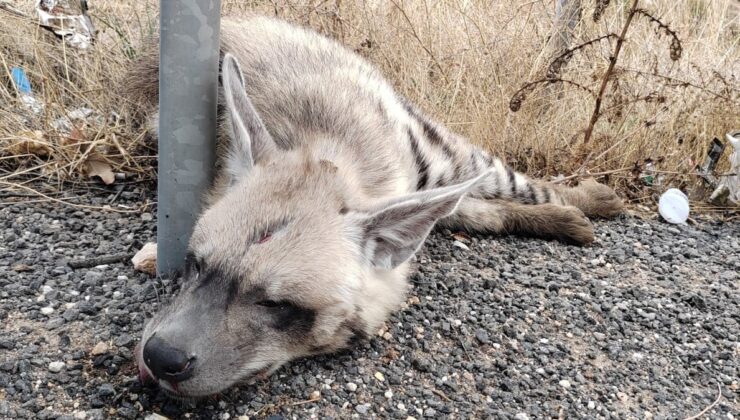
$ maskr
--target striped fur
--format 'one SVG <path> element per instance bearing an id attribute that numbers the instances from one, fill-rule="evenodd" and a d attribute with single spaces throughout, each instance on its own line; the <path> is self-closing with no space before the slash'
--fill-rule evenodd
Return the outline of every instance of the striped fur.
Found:
<path id="1" fill-rule="evenodd" d="M 216 140 L 222 152 L 218 164 L 220 173 L 191 239 L 186 284 L 173 303 L 156 314 L 146 326 L 137 356 L 143 376 L 152 376 L 151 359 L 146 356 L 146 344 L 155 334 L 158 341 L 189 355 L 198 363 L 187 379 L 175 387 L 160 379 L 160 386 L 184 396 L 210 395 L 246 378 L 269 373 L 291 359 L 345 348 L 357 337 L 370 336 L 404 298 L 409 260 L 435 225 L 496 234 L 519 234 L 551 238 L 582 245 L 593 241 L 593 228 L 586 216 L 613 216 L 621 210 L 621 202 L 609 188 L 591 181 L 572 189 L 530 179 L 452 132 L 396 93 L 373 66 L 337 43 L 308 30 L 275 19 L 253 16 L 240 20 L 222 20 L 222 92 L 219 113 L 223 129 Z M 153 120 L 157 121 L 157 50 L 143 55 L 123 84 L 122 93 Z"/>

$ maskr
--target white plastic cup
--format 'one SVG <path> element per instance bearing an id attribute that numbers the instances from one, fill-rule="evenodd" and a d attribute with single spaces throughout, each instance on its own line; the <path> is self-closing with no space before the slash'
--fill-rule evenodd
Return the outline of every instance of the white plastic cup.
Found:
<path id="1" fill-rule="evenodd" d="M 675 188 L 671 188 L 662 194 L 659 200 L 658 206 L 660 215 L 668 222 L 674 224 L 685 224 L 689 216 L 690 208 L 688 197 L 681 191 Z"/>

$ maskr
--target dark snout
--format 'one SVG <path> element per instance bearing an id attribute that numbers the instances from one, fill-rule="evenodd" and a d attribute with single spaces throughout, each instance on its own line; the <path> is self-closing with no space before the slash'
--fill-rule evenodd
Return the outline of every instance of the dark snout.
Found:
<path id="1" fill-rule="evenodd" d="M 143 361 L 156 379 L 165 380 L 171 383 L 178 383 L 186 380 L 192 376 L 194 371 L 196 360 L 195 355 L 190 355 L 184 351 L 171 345 L 163 339 L 154 335 L 145 344 L 142 355 Z"/>

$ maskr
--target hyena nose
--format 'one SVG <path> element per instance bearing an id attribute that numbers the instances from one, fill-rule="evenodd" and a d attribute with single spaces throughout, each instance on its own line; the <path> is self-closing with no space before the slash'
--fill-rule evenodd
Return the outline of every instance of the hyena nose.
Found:
<path id="1" fill-rule="evenodd" d="M 153 336 L 147 342 L 143 351 L 143 358 L 145 363 L 157 379 L 163 379 L 172 382 L 181 382 L 192 376 L 194 368 L 195 357 L 190 357 L 184 352 L 170 345 L 165 341 L 159 337 Z"/>

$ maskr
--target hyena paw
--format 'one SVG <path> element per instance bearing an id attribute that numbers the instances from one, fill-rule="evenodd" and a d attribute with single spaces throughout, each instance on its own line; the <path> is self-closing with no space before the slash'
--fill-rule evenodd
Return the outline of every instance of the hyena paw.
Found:
<path id="1" fill-rule="evenodd" d="M 579 245 L 585 245 L 594 241 L 594 229 L 591 222 L 579 208 L 572 206 L 563 206 L 553 216 L 553 231 L 558 238 L 563 242 L 572 243 Z"/>
<path id="2" fill-rule="evenodd" d="M 592 179 L 588 179 L 581 182 L 577 188 L 581 189 L 588 198 L 588 204 L 584 210 L 588 216 L 593 216 L 605 218 L 614 218 L 623 212 L 624 206 L 622 201 L 616 194 L 613 189 Z"/>

